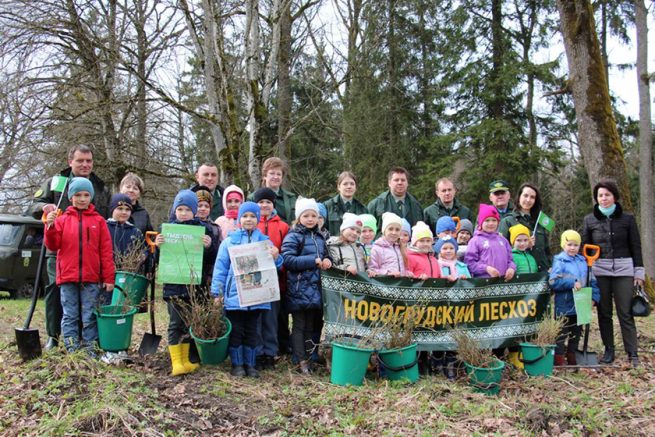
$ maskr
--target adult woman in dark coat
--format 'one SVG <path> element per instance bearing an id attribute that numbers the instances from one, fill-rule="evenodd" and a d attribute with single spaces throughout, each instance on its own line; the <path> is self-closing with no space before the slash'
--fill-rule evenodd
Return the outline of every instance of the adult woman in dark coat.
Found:
<path id="1" fill-rule="evenodd" d="M 592 213 L 584 217 L 582 237 L 583 243 L 600 245 L 600 258 L 595 262 L 592 270 L 597 280 L 600 291 L 600 300 L 598 304 L 598 317 L 601 337 L 606 350 L 600 362 L 608 364 L 613 362 L 615 358 L 613 323 L 613 304 L 615 305 L 620 324 L 624 347 L 630 363 L 633 367 L 638 367 L 639 363 L 637 352 L 638 348 L 637 332 L 635 322 L 631 312 L 633 286 L 643 286 L 645 274 L 643 263 L 639 231 L 634 216 L 623 211 L 619 202 L 619 191 L 616 183 L 610 180 L 602 180 L 594 186 L 593 193 L 595 204 Z"/>
<path id="2" fill-rule="evenodd" d="M 509 228 L 517 224 L 523 224 L 532 232 L 534 231 L 542 206 L 540 195 L 537 187 L 529 183 L 523 183 L 518 190 L 518 199 L 514 208 L 510 215 L 502 219 L 499 228 L 499 232 L 509 240 Z M 547 231 L 542 226 L 536 226 L 536 232 L 530 237 L 531 243 L 530 250 L 537 263 L 538 271 L 547 271 L 550 267 L 552 262 L 552 258 L 549 247 Z"/>

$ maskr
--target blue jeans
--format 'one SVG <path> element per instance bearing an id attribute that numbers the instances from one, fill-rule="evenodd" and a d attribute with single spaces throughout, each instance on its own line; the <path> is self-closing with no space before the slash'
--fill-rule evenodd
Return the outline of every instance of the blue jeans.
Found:
<path id="1" fill-rule="evenodd" d="M 61 325 L 61 330 L 67 350 L 71 351 L 76 350 L 80 347 L 80 339 L 79 324 L 81 318 L 82 326 L 82 338 L 84 346 L 88 348 L 94 347 L 95 343 L 98 339 L 98 334 L 96 318 L 93 312 L 98 303 L 99 285 L 95 283 L 86 283 L 82 284 L 74 283 L 65 283 L 60 286 L 61 294 L 61 302 L 63 310 L 63 315 Z"/>

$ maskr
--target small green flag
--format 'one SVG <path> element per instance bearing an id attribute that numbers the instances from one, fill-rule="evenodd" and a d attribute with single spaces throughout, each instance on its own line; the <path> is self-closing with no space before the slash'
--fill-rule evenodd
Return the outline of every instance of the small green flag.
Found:
<path id="1" fill-rule="evenodd" d="M 551 232 L 555 226 L 555 221 L 553 220 L 544 213 L 540 211 L 538 218 L 537 223 L 549 232 Z"/>
<path id="2" fill-rule="evenodd" d="M 62 193 L 65 189 L 68 178 L 64 176 L 60 175 L 55 175 L 52 179 L 50 187 L 51 191 L 59 192 Z"/>

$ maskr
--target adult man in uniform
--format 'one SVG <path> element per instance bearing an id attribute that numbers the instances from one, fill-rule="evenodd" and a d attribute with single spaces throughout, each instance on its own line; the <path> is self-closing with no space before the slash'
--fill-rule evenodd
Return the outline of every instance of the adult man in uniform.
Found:
<path id="1" fill-rule="evenodd" d="M 437 197 L 435 203 L 426 208 L 423 213 L 425 218 L 425 222 L 434 233 L 436 224 L 439 218 L 444 216 L 457 217 L 461 220 L 466 219 L 473 221 L 469 208 L 461 204 L 456 197 L 457 191 L 453 182 L 447 178 L 440 178 L 435 185 L 435 193 Z"/>
<path id="2" fill-rule="evenodd" d="M 505 180 L 495 180 L 489 186 L 489 198 L 492 204 L 495 206 L 499 213 L 501 219 L 512 214 L 513 206 L 511 202 L 511 195 L 509 185 Z"/>
<path id="3" fill-rule="evenodd" d="M 211 221 L 215 221 L 220 216 L 224 215 L 224 211 L 222 203 L 222 196 L 224 188 L 218 184 L 219 173 L 216 165 L 209 163 L 202 163 L 199 167 L 195 175 L 197 184 L 190 188 L 195 192 L 197 187 L 201 186 L 208 187 L 213 197 L 212 208 L 209 216 Z"/>
<path id="4" fill-rule="evenodd" d="M 74 177 L 85 177 L 91 181 L 95 193 L 92 202 L 99 214 L 108 219 L 111 194 L 103 182 L 93 171 L 93 152 L 88 146 L 80 145 L 70 148 L 68 155 L 68 167 L 58 174 L 67 179 L 65 188 L 63 192 L 54 191 L 51 186 L 52 178 L 47 179 L 35 194 L 33 202 L 28 211 L 34 217 L 40 219 L 43 215 L 55 210 L 59 204 L 59 210 L 64 211 L 71 205 L 67 193 L 68 181 Z M 45 288 L 45 309 L 46 329 L 48 336 L 45 349 L 49 350 L 57 346 L 61 328 L 62 311 L 59 288 L 56 284 L 56 253 L 48 251 L 46 255 L 46 262 L 48 277 L 48 283 Z"/>
<path id="5" fill-rule="evenodd" d="M 418 200 L 408 192 L 408 183 L 409 175 L 406 169 L 399 167 L 392 167 L 388 173 L 388 185 L 389 189 L 379 195 L 368 204 L 368 209 L 371 214 L 376 217 L 378 224 L 378 229 L 382 230 L 382 214 L 385 212 L 392 212 L 405 219 L 413 226 L 419 221 L 423 221 L 423 210 Z"/>

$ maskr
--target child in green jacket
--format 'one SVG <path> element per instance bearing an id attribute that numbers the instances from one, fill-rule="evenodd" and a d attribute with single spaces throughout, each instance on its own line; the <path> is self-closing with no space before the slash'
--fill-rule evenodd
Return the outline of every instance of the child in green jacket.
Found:
<path id="1" fill-rule="evenodd" d="M 535 259 L 529 251 L 530 237 L 529 238 L 530 230 L 524 225 L 518 224 L 513 226 L 509 229 L 510 235 L 510 242 L 513 248 L 512 253 L 513 260 L 517 267 L 516 274 L 535 273 L 539 270 Z"/>

